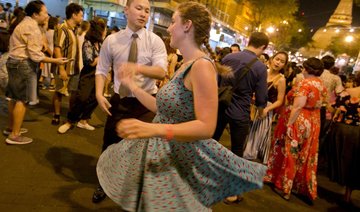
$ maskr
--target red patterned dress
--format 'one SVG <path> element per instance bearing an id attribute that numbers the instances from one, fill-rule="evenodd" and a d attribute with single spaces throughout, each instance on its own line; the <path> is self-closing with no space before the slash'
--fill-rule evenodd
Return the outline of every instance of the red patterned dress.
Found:
<path id="1" fill-rule="evenodd" d="M 273 183 L 275 187 L 281 190 L 286 194 L 290 194 L 292 192 L 302 194 L 307 196 L 312 200 L 317 197 L 317 182 L 316 177 L 318 153 L 318 141 L 320 129 L 320 109 L 322 102 L 326 95 L 326 90 L 318 77 L 308 78 L 303 80 L 287 94 L 287 98 L 288 102 L 286 108 L 280 116 L 274 132 L 274 137 L 272 142 L 267 174 L 263 180 Z M 295 122 L 289 127 L 286 126 L 290 113 L 294 98 L 297 96 L 303 96 L 307 97 L 306 104 L 301 110 Z"/>

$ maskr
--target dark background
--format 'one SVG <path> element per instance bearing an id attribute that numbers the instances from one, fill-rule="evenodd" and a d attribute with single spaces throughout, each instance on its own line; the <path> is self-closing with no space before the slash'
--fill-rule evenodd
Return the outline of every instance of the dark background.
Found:
<path id="1" fill-rule="evenodd" d="M 307 21 L 309 26 L 313 29 L 316 30 L 321 27 L 326 25 L 327 22 L 335 10 L 340 1 L 341 0 L 299 0 L 299 9 L 300 15 L 303 15 Z M 360 27 L 360 0 L 354 0 L 353 11 L 352 26 L 359 27 Z"/>

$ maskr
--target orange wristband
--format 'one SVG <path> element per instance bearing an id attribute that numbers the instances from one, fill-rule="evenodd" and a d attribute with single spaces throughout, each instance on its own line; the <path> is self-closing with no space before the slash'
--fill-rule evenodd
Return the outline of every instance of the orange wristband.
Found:
<path id="1" fill-rule="evenodd" d="M 165 139 L 168 141 L 172 140 L 174 138 L 174 134 L 172 128 L 172 126 L 170 125 L 165 125 L 166 133 Z"/>

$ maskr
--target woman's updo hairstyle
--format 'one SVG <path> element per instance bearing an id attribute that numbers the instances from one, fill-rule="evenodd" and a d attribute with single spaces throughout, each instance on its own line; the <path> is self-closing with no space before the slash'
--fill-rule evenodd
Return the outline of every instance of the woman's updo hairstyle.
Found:
<path id="1" fill-rule="evenodd" d="M 322 73 L 324 69 L 324 66 L 321 60 L 317 58 L 313 57 L 312 57 L 308 59 L 303 63 L 303 66 L 309 75 L 310 74 L 316 76 L 320 76 Z"/>
<path id="2" fill-rule="evenodd" d="M 184 2 L 179 5 L 177 9 L 181 18 L 184 24 L 187 20 L 191 20 L 194 30 L 194 37 L 196 44 L 200 47 L 203 43 L 206 48 L 214 62 L 215 62 L 218 73 L 222 74 L 224 73 L 228 73 L 231 69 L 216 62 L 216 54 L 211 48 L 209 44 L 209 38 L 212 20 L 211 19 L 211 13 L 207 10 L 205 6 L 199 3 L 195 2 Z"/>

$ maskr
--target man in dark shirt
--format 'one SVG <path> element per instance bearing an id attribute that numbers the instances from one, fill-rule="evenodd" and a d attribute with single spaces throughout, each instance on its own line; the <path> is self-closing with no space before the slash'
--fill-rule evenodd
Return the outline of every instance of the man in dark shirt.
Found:
<path id="1" fill-rule="evenodd" d="M 224 79 L 222 83 L 224 85 L 231 85 L 234 87 L 238 85 L 237 89 L 234 92 L 231 103 L 225 110 L 219 110 L 216 130 L 213 137 L 215 140 L 219 140 L 227 124 L 230 124 L 231 145 L 231 149 L 233 153 L 241 157 L 243 156 L 244 143 L 249 132 L 250 118 L 250 106 L 252 97 L 255 91 L 255 104 L 258 108 L 260 115 L 267 102 L 267 72 L 266 67 L 262 62 L 257 61 L 251 65 L 249 73 L 239 80 L 241 70 L 255 58 L 262 54 L 267 47 L 269 40 L 265 34 L 261 32 L 255 32 L 251 34 L 248 46 L 245 50 L 237 53 L 229 54 L 222 60 L 223 64 L 231 67 L 234 73 L 234 78 Z"/>

